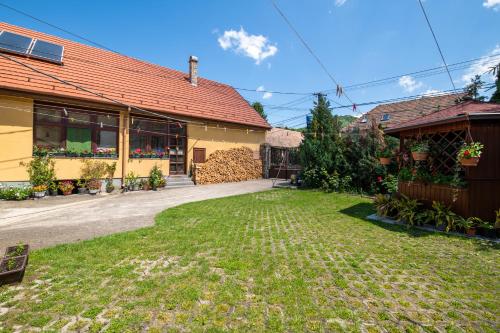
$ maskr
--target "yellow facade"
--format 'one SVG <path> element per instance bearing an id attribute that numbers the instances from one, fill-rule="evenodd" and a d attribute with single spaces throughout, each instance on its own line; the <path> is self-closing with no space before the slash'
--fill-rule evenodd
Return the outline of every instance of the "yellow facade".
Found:
<path id="1" fill-rule="evenodd" d="M 247 147 L 254 151 L 257 156 L 260 149 L 260 145 L 265 142 L 265 131 L 248 129 L 242 126 L 238 127 L 232 125 L 227 127 L 210 125 L 205 127 L 206 126 L 194 125 L 188 124 L 187 129 L 188 144 L 187 147 L 187 166 L 188 174 L 191 169 L 193 156 L 193 148 L 206 148 L 206 157 L 207 157 L 216 150 L 224 150 L 241 147 Z"/>
<path id="2" fill-rule="evenodd" d="M 0 182 L 24 182 L 28 180 L 26 168 L 19 163 L 31 161 L 33 142 L 33 113 L 34 103 L 33 99 L 0 95 Z M 225 128 L 221 125 L 212 125 L 204 126 L 188 124 L 187 133 L 186 172 L 190 173 L 193 156 L 193 148 L 205 148 L 207 157 L 216 150 L 233 148 L 245 146 L 258 153 L 260 146 L 265 140 L 265 130 L 255 130 L 241 126 L 229 125 Z M 127 123 L 127 111 L 123 111 L 120 117 L 119 145 L 120 157 L 115 159 L 104 159 L 100 158 L 95 160 L 118 163 L 114 178 L 122 178 L 122 171 L 125 167 L 125 174 L 131 171 L 141 177 L 147 177 L 152 167 L 156 164 L 160 167 L 165 175 L 169 175 L 169 159 L 130 159 L 124 152 L 128 152 L 128 128 L 124 128 Z M 80 170 L 83 158 L 54 157 L 57 179 L 80 179 Z M 122 160 L 125 155 L 126 161 Z"/>

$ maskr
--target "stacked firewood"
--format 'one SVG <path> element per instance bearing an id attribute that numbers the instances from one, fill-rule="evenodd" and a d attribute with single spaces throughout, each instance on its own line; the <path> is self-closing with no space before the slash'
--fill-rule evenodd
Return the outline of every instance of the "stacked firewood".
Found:
<path id="1" fill-rule="evenodd" d="M 207 184 L 242 181 L 261 178 L 262 176 L 262 161 L 254 158 L 254 154 L 252 150 L 246 147 L 242 147 L 225 150 L 218 150 L 209 155 L 205 163 L 195 164 L 195 180 L 196 184 Z"/>

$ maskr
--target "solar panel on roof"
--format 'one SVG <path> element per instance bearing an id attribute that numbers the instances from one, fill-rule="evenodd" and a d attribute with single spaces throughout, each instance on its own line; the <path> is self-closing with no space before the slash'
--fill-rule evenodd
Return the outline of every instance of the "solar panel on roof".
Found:
<path id="1" fill-rule="evenodd" d="M 17 53 L 26 54 L 32 42 L 32 38 L 20 35 L 5 31 L 0 34 L 0 49 L 1 49 Z"/>
<path id="2" fill-rule="evenodd" d="M 36 40 L 34 45 L 30 53 L 31 56 L 45 59 L 57 62 L 62 62 L 62 58 L 63 48 L 61 45 L 55 44 L 40 40 Z"/>

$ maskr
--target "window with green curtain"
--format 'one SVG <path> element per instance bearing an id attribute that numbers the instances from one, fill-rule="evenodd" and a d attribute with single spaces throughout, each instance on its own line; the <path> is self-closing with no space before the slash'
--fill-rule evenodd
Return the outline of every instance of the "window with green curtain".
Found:
<path id="1" fill-rule="evenodd" d="M 75 152 L 80 153 L 85 152 L 92 152 L 91 137 L 91 129 L 87 128 L 77 128 L 67 127 L 67 135 L 66 150 L 70 152 Z"/>

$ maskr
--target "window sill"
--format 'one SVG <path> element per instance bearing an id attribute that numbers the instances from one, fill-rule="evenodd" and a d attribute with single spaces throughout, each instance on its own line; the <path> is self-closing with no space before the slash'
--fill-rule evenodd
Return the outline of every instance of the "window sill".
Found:
<path id="1" fill-rule="evenodd" d="M 147 157 L 129 156 L 129 159 L 144 160 L 169 160 L 169 157 Z"/>
<path id="2" fill-rule="evenodd" d="M 48 155 L 52 158 L 57 159 L 109 159 L 116 160 L 120 157 L 117 155 L 108 156 L 88 155 L 84 156 L 78 155 L 78 156 L 58 155 Z M 33 155 L 34 158 L 37 155 Z"/>

